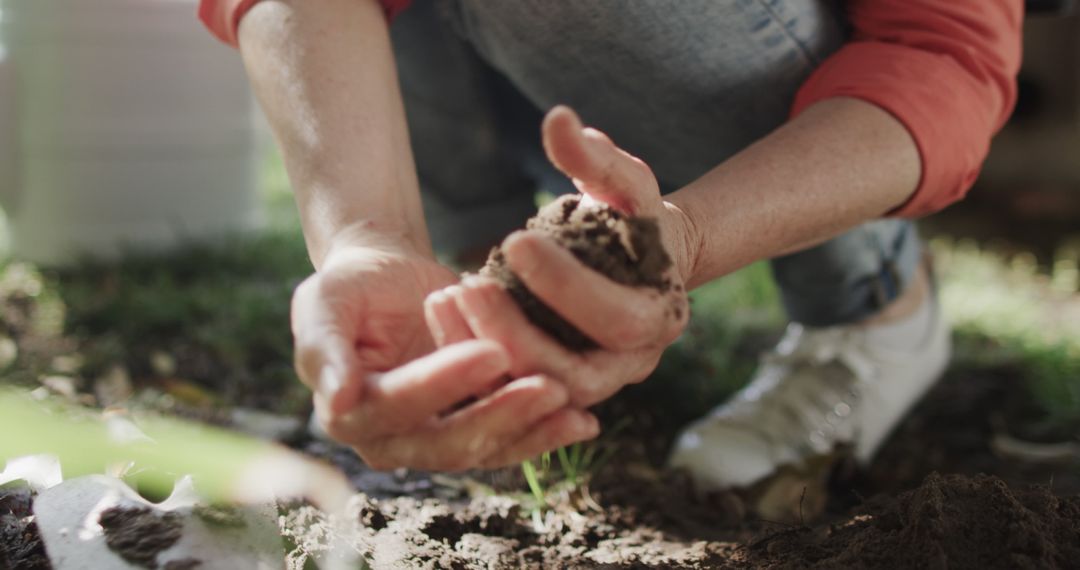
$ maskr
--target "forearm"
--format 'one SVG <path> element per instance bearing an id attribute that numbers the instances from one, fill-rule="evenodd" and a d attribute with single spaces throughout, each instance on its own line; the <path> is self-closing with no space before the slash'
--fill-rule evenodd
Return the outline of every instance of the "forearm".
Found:
<path id="1" fill-rule="evenodd" d="M 317 269 L 333 243 L 343 241 L 384 240 L 389 236 L 429 256 L 431 251 L 420 202 L 418 185 L 385 17 L 375 0 L 266 0 L 256 5 L 241 21 L 239 43 L 253 89 L 273 128 L 294 190 L 310 255 Z"/>
<path id="2" fill-rule="evenodd" d="M 916 144 L 902 124 L 882 109 L 858 99 L 837 99 L 823 100 L 777 130 L 667 198 L 690 219 L 696 246 L 687 282 L 692 288 L 757 260 L 775 257 L 815 245 L 869 220 L 877 218 L 904 203 L 919 185 L 920 159 Z"/>

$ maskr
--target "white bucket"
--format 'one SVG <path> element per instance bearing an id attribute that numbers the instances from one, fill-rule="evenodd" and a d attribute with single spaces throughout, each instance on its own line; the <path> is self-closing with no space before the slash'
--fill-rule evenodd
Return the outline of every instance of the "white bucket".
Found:
<path id="1" fill-rule="evenodd" d="M 238 53 L 215 42 L 195 20 L 196 0 L 3 0 L 3 38 L 9 60 L 0 66 L 0 129 L 5 128 L 3 101 L 14 101 L 15 127 L 0 131 L 0 168 L 4 164 L 5 148 L 14 151 L 14 168 L 0 176 L 0 195 L 9 220 L 12 248 L 16 256 L 47 264 L 67 263 L 85 256 L 110 259 L 131 251 L 156 251 L 254 229 L 261 219 L 257 192 L 253 108 Z"/>

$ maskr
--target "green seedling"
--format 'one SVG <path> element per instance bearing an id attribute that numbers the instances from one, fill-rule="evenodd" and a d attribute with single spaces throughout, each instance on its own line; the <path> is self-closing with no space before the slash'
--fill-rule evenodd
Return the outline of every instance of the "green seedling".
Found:
<path id="1" fill-rule="evenodd" d="M 553 469 L 552 460 L 552 452 L 545 452 L 539 456 L 539 467 L 531 460 L 522 461 L 521 468 L 534 504 L 532 511 L 534 522 L 539 521 L 541 512 L 549 503 L 548 498 L 553 493 L 572 492 L 577 491 L 584 487 L 591 476 L 596 473 L 607 463 L 617 450 L 613 439 L 630 424 L 630 418 L 623 418 L 615 426 L 608 430 L 603 439 L 591 442 L 579 442 L 567 447 L 560 448 L 554 452 L 558 462 L 558 470 Z"/>

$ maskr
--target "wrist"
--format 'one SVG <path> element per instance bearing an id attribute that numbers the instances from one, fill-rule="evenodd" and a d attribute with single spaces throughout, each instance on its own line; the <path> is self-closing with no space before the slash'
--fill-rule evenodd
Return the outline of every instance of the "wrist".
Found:
<path id="1" fill-rule="evenodd" d="M 394 253 L 411 257 L 421 257 L 434 260 L 429 243 L 420 244 L 413 233 L 405 226 L 400 227 L 367 219 L 350 222 L 324 234 L 317 245 L 309 238 L 308 244 L 309 253 L 316 270 L 320 270 L 330 259 L 343 253 L 360 249 Z"/>
<path id="2" fill-rule="evenodd" d="M 676 203 L 671 201 L 664 201 L 664 207 L 670 221 L 665 225 L 669 228 L 665 233 L 671 234 L 664 237 L 666 247 L 678 274 L 688 290 L 696 283 L 695 279 L 701 249 L 702 239 L 699 226 L 690 214 Z"/>

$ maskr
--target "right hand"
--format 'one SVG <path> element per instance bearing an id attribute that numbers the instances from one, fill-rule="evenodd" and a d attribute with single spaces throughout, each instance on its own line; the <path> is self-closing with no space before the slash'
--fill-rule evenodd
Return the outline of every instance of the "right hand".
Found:
<path id="1" fill-rule="evenodd" d="M 567 407 L 568 396 L 565 387 L 548 377 L 532 376 L 504 383 L 510 364 L 504 348 L 488 340 L 462 341 L 433 353 L 436 344 L 426 326 L 423 310 L 425 296 L 458 281 L 456 274 L 432 260 L 401 245 L 340 245 L 328 253 L 320 270 L 298 286 L 291 303 L 297 374 L 313 391 L 317 418 L 330 436 L 354 448 L 369 466 L 378 469 L 401 467 L 443 470 L 504 466 L 531 457 L 542 451 L 594 436 L 599 429 L 592 417 Z M 471 397 L 481 397 L 465 407 L 459 405 Z"/>

